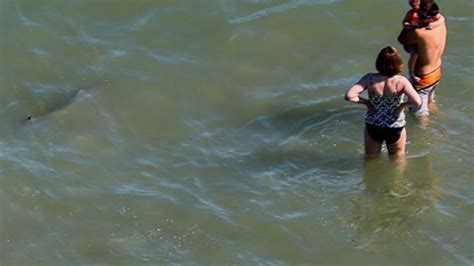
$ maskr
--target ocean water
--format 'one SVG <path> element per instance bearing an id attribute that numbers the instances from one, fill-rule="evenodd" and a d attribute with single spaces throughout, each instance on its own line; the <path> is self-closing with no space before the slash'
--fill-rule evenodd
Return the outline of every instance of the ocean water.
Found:
<path id="1" fill-rule="evenodd" d="M 401 48 L 396 39 L 408 5 L 406 1 L 338 0 L 180 0 L 0 0 L 0 265 L 8 265 L 334 265 L 472 265 L 474 261 L 474 188 L 473 173 L 474 2 L 467 0 L 438 1 L 448 23 L 448 44 L 444 59 L 444 77 L 437 91 L 438 110 L 431 115 L 429 125 L 421 125 L 409 115 L 406 167 L 394 164 L 385 157 L 366 163 L 363 158 L 363 108 L 343 101 L 343 93 L 364 74 L 374 70 L 375 56 L 386 44 Z"/>

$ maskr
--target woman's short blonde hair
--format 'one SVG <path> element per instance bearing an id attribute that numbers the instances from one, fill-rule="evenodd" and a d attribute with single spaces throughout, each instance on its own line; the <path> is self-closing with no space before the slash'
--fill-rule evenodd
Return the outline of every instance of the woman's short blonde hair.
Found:
<path id="1" fill-rule="evenodd" d="M 387 46 L 380 51 L 377 57 L 376 62 L 376 68 L 379 73 L 389 76 L 393 76 L 397 74 L 402 72 L 403 66 L 403 60 L 401 55 L 399 51 L 395 48 L 391 46 Z"/>

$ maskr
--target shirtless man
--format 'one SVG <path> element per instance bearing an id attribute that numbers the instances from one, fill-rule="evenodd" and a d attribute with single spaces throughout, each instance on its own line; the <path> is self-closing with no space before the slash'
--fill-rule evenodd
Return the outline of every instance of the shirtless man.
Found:
<path id="1" fill-rule="evenodd" d="M 418 57 L 416 63 L 414 71 L 410 73 L 412 83 L 423 101 L 422 106 L 418 107 L 411 106 L 409 110 L 417 116 L 427 116 L 429 113 L 429 104 L 433 102 L 434 91 L 441 78 L 442 57 L 445 49 L 447 36 L 447 30 L 444 17 L 439 12 L 438 5 L 432 0 L 421 0 L 418 16 L 420 20 L 421 27 L 413 29 L 403 29 L 398 37 L 398 41 L 405 46 L 412 45 L 416 45 L 418 53 Z"/>

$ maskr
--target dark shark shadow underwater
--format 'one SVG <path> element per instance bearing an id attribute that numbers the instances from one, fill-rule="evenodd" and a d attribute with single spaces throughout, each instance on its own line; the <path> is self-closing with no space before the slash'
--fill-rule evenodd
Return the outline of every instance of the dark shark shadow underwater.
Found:
<path id="1" fill-rule="evenodd" d="M 73 104 L 83 100 L 91 96 L 91 91 L 98 89 L 95 87 L 87 87 L 85 88 L 79 88 L 71 89 L 58 95 L 54 95 L 53 97 L 49 97 L 49 99 L 45 99 L 38 104 L 38 108 L 35 108 L 26 114 L 26 116 L 22 120 L 22 122 L 33 122 L 39 118 L 43 118 L 55 112 L 57 112 Z"/>

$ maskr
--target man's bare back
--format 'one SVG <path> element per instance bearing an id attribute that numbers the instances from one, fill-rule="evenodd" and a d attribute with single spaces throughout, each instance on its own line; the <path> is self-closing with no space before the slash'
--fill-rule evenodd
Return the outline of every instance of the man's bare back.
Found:
<path id="1" fill-rule="evenodd" d="M 399 42 L 405 47 L 416 46 L 416 52 L 410 52 L 410 59 L 413 63 L 409 69 L 412 83 L 417 90 L 422 99 L 422 106 L 418 107 L 410 106 L 410 112 L 419 117 L 425 117 L 429 115 L 430 109 L 435 109 L 433 104 L 435 90 L 441 79 L 442 75 L 442 59 L 445 49 L 447 37 L 447 31 L 445 18 L 439 12 L 439 8 L 434 0 L 421 0 L 419 9 L 417 12 L 419 20 L 419 24 L 417 28 L 413 29 L 403 29 L 398 37 Z"/>
<path id="2" fill-rule="evenodd" d="M 447 29 L 444 17 L 440 14 L 438 14 L 436 19 L 428 29 L 424 27 L 411 30 L 402 30 L 398 39 L 404 45 L 416 45 L 418 52 L 418 58 L 415 69 L 415 73 L 409 73 L 411 74 L 420 77 L 430 73 L 440 67 L 442 63 L 442 58 L 445 49 L 447 36 Z"/>

